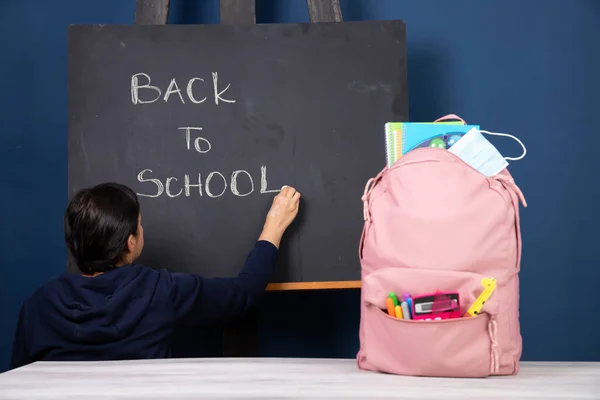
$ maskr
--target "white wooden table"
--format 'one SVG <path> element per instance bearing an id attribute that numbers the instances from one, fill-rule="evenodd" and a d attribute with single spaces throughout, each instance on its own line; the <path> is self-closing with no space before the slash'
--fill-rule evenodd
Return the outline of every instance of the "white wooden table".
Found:
<path id="1" fill-rule="evenodd" d="M 157 360 L 77 363 L 37 363 L 0 375 L 0 399 L 195 399 L 278 398 L 299 399 L 303 398 L 370 399 L 434 399 L 438 400 L 471 399 L 489 400 L 496 399 L 600 399 L 600 363 L 523 363 L 521 373 L 515 377 L 495 377 L 484 379 L 448 379 L 404 377 L 358 371 L 354 360 L 278 359 L 187 359 L 183 360 Z"/>

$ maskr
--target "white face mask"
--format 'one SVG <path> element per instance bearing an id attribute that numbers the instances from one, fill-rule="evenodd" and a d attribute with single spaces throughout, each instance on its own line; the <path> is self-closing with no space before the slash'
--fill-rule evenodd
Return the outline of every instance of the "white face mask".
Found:
<path id="1" fill-rule="evenodd" d="M 524 158 L 526 154 L 526 147 L 519 139 L 512 135 L 501 133 L 496 133 L 474 128 L 467 132 L 464 136 L 453 145 L 448 150 L 460 158 L 472 167 L 487 177 L 493 176 L 499 173 L 509 165 L 507 160 L 515 161 Z M 503 157 L 499 151 L 481 134 L 484 133 L 499 136 L 510 137 L 519 143 L 523 147 L 523 152 L 521 156 L 515 158 Z"/>

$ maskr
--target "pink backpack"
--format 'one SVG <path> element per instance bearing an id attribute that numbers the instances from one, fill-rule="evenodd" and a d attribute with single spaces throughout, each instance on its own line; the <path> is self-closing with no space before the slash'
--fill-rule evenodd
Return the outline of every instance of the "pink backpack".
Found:
<path id="1" fill-rule="evenodd" d="M 445 150 L 432 148 L 419 148 L 408 153 L 391 167 L 385 169 L 367 183 L 363 197 L 365 222 L 359 250 L 362 270 L 360 348 L 357 358 L 359 368 L 401 375 L 447 377 L 479 377 L 518 374 L 522 347 L 519 322 L 519 280 L 521 242 L 519 218 L 519 199 L 526 206 L 523 195 L 506 169 L 496 176 L 488 178 L 472 168 L 455 155 Z M 449 291 L 459 292 L 462 313 L 476 300 L 483 289 L 481 282 L 486 276 L 497 279 L 497 287 L 476 317 L 428 321 L 397 319 L 386 313 L 386 298 L 389 292 L 413 295 Z"/>

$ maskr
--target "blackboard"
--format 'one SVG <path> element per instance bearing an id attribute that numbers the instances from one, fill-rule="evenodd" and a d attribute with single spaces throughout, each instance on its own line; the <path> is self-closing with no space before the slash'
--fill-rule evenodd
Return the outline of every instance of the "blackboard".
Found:
<path id="1" fill-rule="evenodd" d="M 69 134 L 68 187 L 70 197 L 79 189 L 110 180 L 128 185 L 140 195 L 146 246 L 140 262 L 152 267 L 213 276 L 234 276 L 241 268 L 248 252 L 258 237 L 273 195 L 284 184 L 296 186 L 303 196 L 300 215 L 283 240 L 274 282 L 319 282 L 360 280 L 360 269 L 357 249 L 363 223 L 361 196 L 365 183 L 385 165 L 383 128 L 386 121 L 407 120 L 408 112 L 405 36 L 405 24 L 401 21 L 314 24 L 129 26 L 77 25 L 68 28 L 68 86 Z"/>

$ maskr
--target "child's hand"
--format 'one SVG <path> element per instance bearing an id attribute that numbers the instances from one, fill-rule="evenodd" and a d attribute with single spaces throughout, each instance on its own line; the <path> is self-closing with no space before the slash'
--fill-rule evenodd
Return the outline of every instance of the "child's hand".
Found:
<path id="1" fill-rule="evenodd" d="M 299 208 L 299 203 L 301 195 L 292 187 L 284 186 L 279 194 L 274 198 L 272 206 L 267 215 L 263 231 L 259 240 L 266 240 L 272 243 L 278 248 L 284 232 L 297 216 Z"/>

